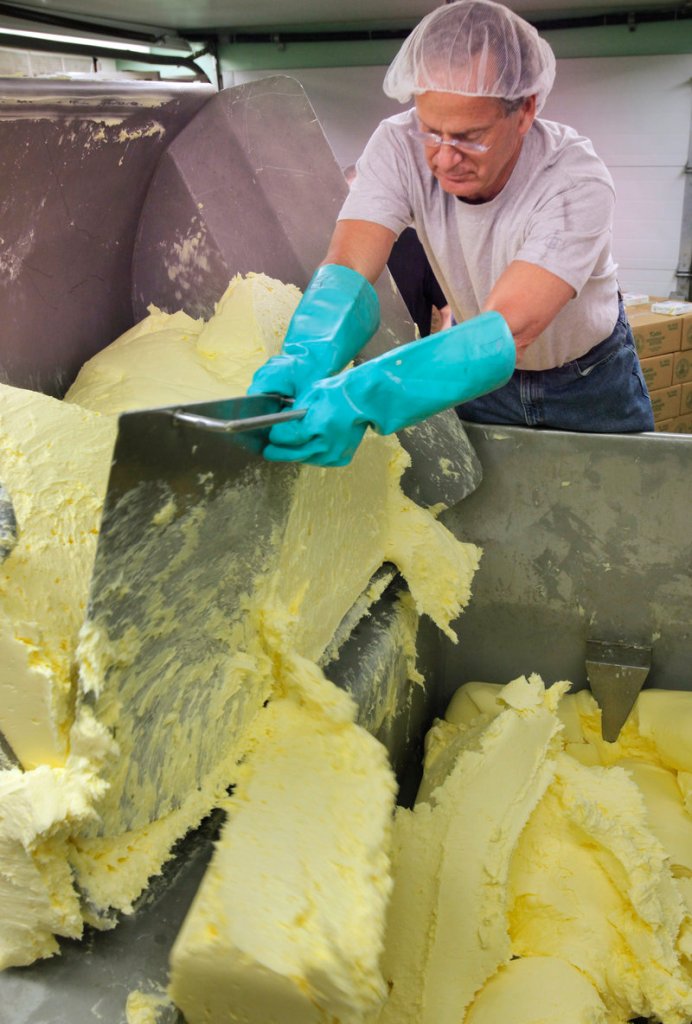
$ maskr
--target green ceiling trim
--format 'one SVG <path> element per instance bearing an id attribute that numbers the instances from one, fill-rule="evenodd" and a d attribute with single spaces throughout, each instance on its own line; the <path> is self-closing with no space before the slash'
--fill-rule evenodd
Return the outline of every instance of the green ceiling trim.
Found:
<path id="1" fill-rule="evenodd" d="M 626 26 L 605 26 L 577 29 L 559 29 L 541 33 L 550 44 L 558 58 L 683 54 L 692 53 L 692 20 L 656 22 L 636 26 L 633 30 Z"/>
<path id="2" fill-rule="evenodd" d="M 246 70 L 265 69 L 278 70 L 294 68 L 383 65 L 389 64 L 401 46 L 401 40 L 357 40 L 351 41 L 264 43 L 229 43 L 220 45 L 218 54 L 222 70 Z"/>
<path id="3" fill-rule="evenodd" d="M 219 57 L 222 70 L 287 70 L 293 68 L 380 65 L 389 64 L 401 45 L 401 40 L 365 39 L 348 41 L 224 42 L 219 45 Z M 651 22 L 637 25 L 632 31 L 627 25 L 584 27 L 547 30 L 541 34 L 550 42 L 558 58 L 670 54 L 686 54 L 692 52 L 692 20 Z"/>

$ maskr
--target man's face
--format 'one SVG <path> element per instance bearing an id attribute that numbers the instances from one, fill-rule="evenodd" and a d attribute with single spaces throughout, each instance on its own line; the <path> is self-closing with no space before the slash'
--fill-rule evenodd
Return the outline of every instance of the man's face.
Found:
<path id="1" fill-rule="evenodd" d="M 494 198 L 508 181 L 520 153 L 523 138 L 533 122 L 535 115 L 535 97 L 529 97 L 518 111 L 505 116 L 502 104 L 492 97 L 473 97 L 441 92 L 426 92 L 416 97 L 415 103 L 421 130 L 435 133 L 447 140 L 456 139 L 480 143 L 489 147 L 487 152 L 467 153 L 448 145 L 424 146 L 427 164 L 445 192 L 471 202 L 483 202 Z"/>

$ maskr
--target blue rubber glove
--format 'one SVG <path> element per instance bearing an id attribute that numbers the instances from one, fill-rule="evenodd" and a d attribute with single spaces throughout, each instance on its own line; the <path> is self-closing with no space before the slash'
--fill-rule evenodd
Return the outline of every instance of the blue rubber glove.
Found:
<path id="1" fill-rule="evenodd" d="M 303 419 L 273 425 L 263 454 L 266 459 L 277 461 L 297 461 L 326 466 L 343 466 L 350 462 L 368 426 L 383 434 L 389 434 L 425 419 L 443 410 L 485 394 L 505 384 L 514 372 L 516 354 L 515 344 L 506 322 L 498 312 L 488 312 L 436 334 L 389 351 L 383 355 L 328 379 L 319 381 L 297 396 L 294 406 L 308 410 Z"/>
<path id="2" fill-rule="evenodd" d="M 343 369 L 369 340 L 379 326 L 380 312 L 377 294 L 366 278 L 351 268 L 336 264 L 320 266 L 313 276 L 292 318 L 279 355 L 271 358 L 255 373 L 247 394 L 275 393 L 292 398 L 316 381 Z"/>

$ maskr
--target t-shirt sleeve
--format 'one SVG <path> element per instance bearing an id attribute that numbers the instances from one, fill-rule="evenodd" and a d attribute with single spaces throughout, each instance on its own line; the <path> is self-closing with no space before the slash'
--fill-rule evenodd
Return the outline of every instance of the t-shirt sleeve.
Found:
<path id="1" fill-rule="evenodd" d="M 406 151 L 390 126 L 384 121 L 376 130 L 366 146 L 356 165 L 356 177 L 338 216 L 337 220 L 354 219 L 374 222 L 389 228 L 398 236 L 413 221 L 408 183 L 410 174 Z"/>
<path id="2" fill-rule="evenodd" d="M 615 197 L 613 188 L 603 180 L 590 178 L 570 184 L 551 196 L 533 212 L 528 221 L 524 240 L 514 258 L 538 265 L 559 277 L 572 286 L 578 294 L 592 275 L 603 253 L 610 251 Z"/>

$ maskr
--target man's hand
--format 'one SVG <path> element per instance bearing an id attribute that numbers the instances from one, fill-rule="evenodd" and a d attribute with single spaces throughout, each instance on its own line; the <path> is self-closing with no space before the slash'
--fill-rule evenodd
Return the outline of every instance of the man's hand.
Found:
<path id="1" fill-rule="evenodd" d="M 344 466 L 349 464 L 364 435 L 368 425 L 366 414 L 351 402 L 344 382 L 353 371 L 346 371 L 335 377 L 317 382 L 305 392 L 298 396 L 296 405 L 307 410 L 302 419 L 277 424 L 271 428 L 269 444 L 263 450 L 263 457 L 270 461 L 298 462 L 324 466 Z"/>
<path id="2" fill-rule="evenodd" d="M 345 466 L 350 461 L 369 425 L 382 434 L 389 434 L 423 420 L 439 412 L 486 393 L 506 383 L 514 371 L 516 352 L 514 341 L 503 317 L 495 312 L 488 312 L 440 333 L 396 348 L 328 379 L 319 380 L 296 398 L 295 407 L 307 410 L 302 419 L 279 423 L 270 428 L 269 443 L 263 453 L 268 460 L 297 461 L 326 466 Z"/>
<path id="3" fill-rule="evenodd" d="M 280 354 L 267 361 L 255 374 L 249 389 L 248 394 L 277 393 L 291 398 L 315 381 L 329 376 L 343 369 L 366 343 L 378 328 L 380 314 L 378 298 L 372 286 L 363 275 L 347 266 L 339 264 L 323 264 L 314 274 L 291 320 Z"/>
<path id="4" fill-rule="evenodd" d="M 271 358 L 260 367 L 254 374 L 247 393 L 251 395 L 268 394 L 277 394 L 287 398 L 294 398 L 300 389 L 302 379 L 306 374 L 307 367 L 300 364 L 295 357 L 284 354 L 280 354 Z"/>

